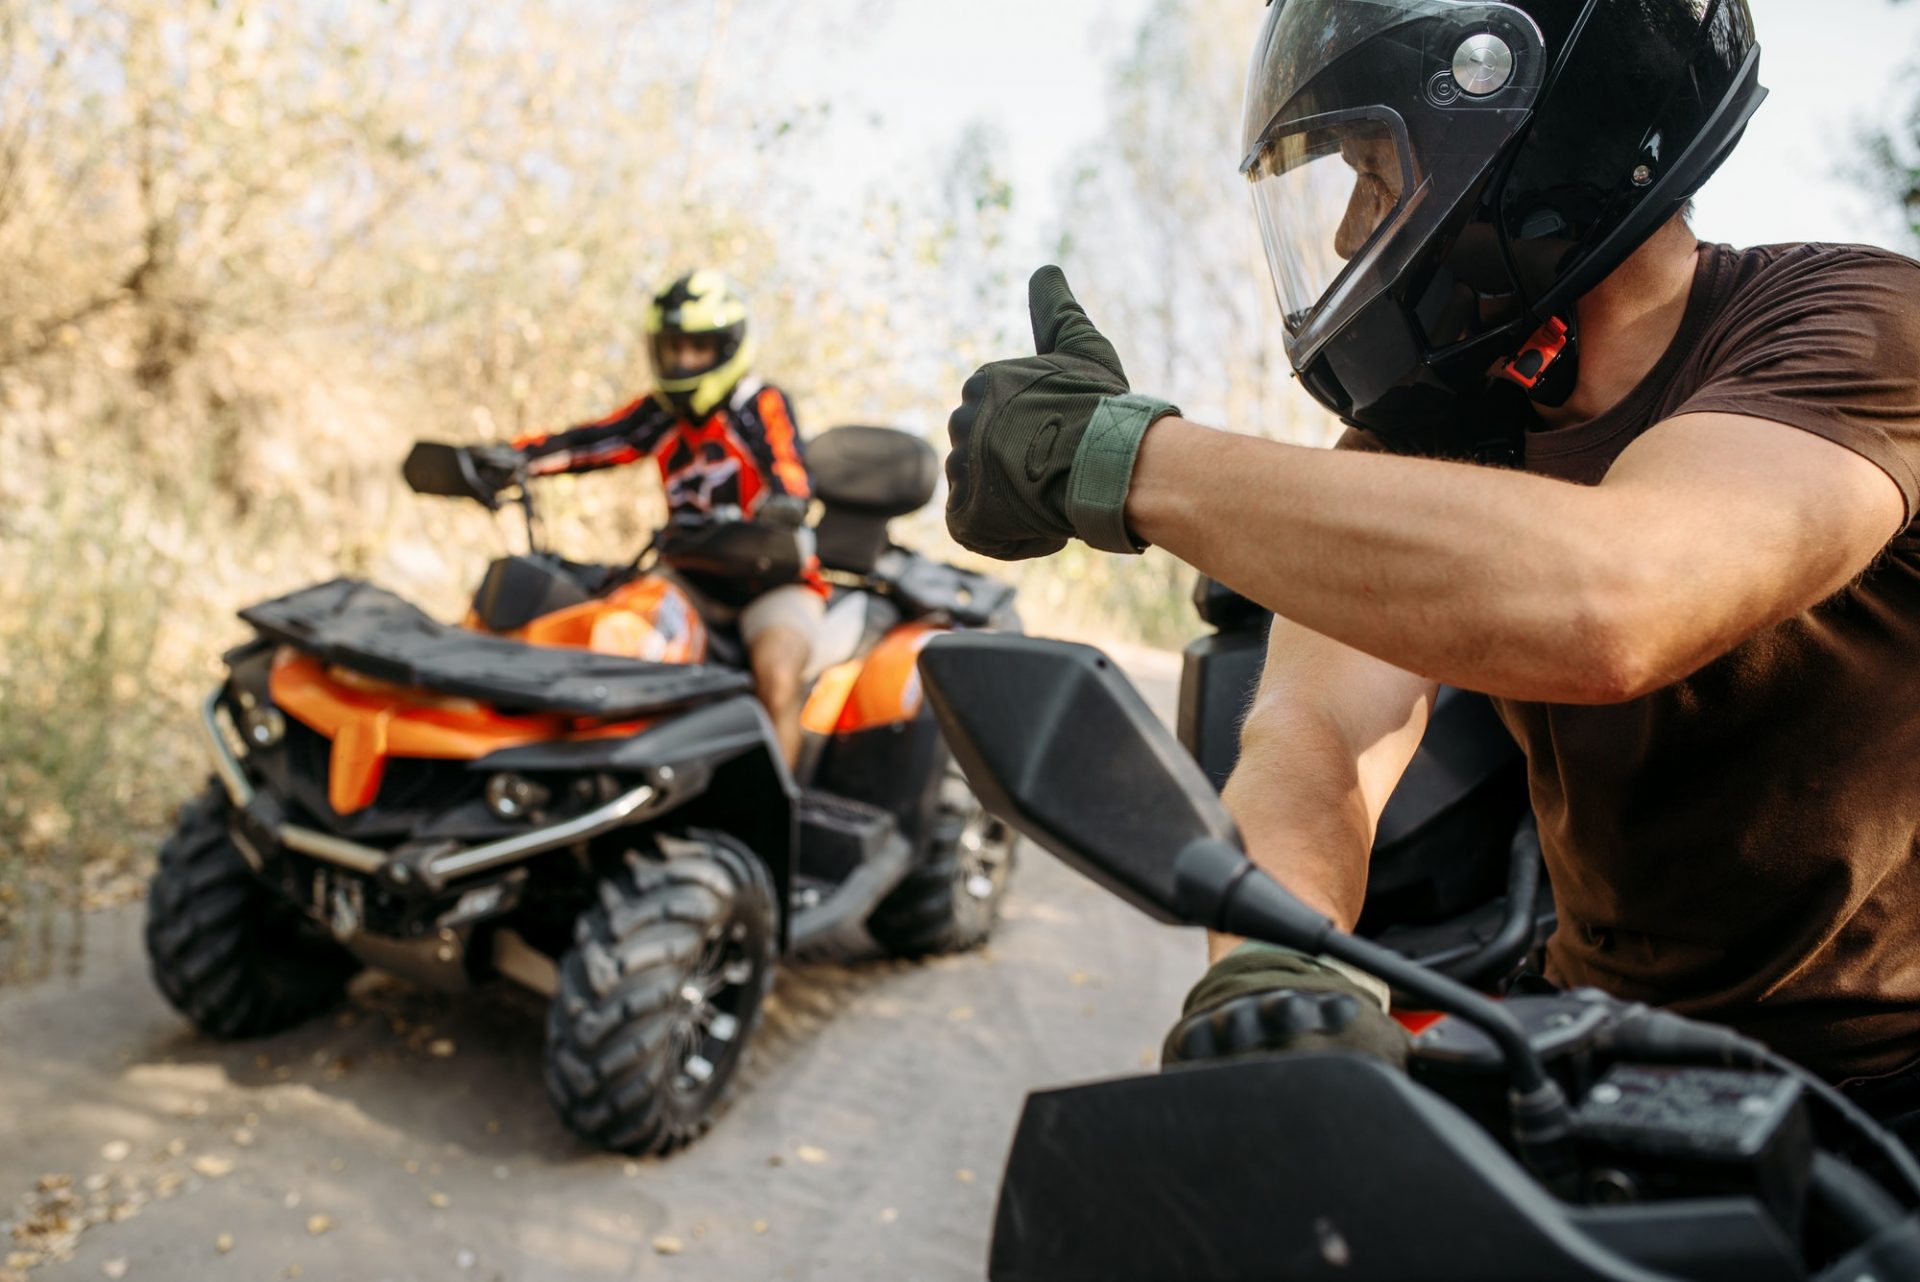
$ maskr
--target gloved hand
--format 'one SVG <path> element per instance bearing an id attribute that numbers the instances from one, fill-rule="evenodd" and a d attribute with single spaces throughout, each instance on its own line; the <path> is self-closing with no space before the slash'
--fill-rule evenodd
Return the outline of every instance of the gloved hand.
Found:
<path id="1" fill-rule="evenodd" d="M 1386 1013 L 1387 989 L 1375 979 L 1351 973 L 1298 951 L 1260 943 L 1244 944 L 1212 967 L 1188 995 L 1181 1020 L 1170 1031 L 1163 1046 L 1163 1064 L 1226 1058 L 1249 1053 L 1342 1050 L 1370 1054 L 1404 1070 L 1409 1052 L 1408 1034 Z"/>
<path id="2" fill-rule="evenodd" d="M 477 444 L 465 448 L 481 481 L 491 492 L 496 493 L 522 481 L 527 460 L 520 450 L 505 444 Z"/>
<path id="3" fill-rule="evenodd" d="M 1104 551 L 1132 553 L 1142 550 L 1125 526 L 1124 505 L 1140 443 L 1150 423 L 1178 408 L 1145 396 L 1132 395 L 1117 354 L 1075 300 L 1060 268 L 1046 265 L 1033 274 L 1028 301 L 1037 355 L 989 363 L 969 378 L 949 422 L 947 523 L 952 535 L 967 548 L 1005 561 L 1050 555 L 1075 536 Z"/>

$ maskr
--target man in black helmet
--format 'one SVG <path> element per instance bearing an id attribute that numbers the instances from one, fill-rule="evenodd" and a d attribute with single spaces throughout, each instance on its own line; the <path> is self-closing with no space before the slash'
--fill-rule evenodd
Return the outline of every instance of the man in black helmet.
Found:
<path id="1" fill-rule="evenodd" d="M 1845 1085 L 1883 1116 L 1920 1112 L 1920 680 L 1920 263 L 1858 246 L 1788 245 L 1742 251 L 1697 243 L 1681 212 L 1759 106 L 1758 48 L 1744 1 L 1288 0 L 1267 10 L 1248 86 L 1245 162 L 1299 378 L 1350 430 L 1337 451 L 1308 450 L 1204 428 L 1129 388 L 1120 363 L 1052 267 L 1035 275 L 1031 298 L 1037 354 L 982 367 L 951 419 L 949 526 L 964 544 L 1004 558 L 1047 555 L 1073 537 L 1121 554 L 1154 542 L 1278 614 L 1227 798 L 1255 860 L 1346 927 L 1359 915 L 1376 819 L 1420 739 L 1438 681 L 1488 692 L 1523 748 L 1562 923 L 1548 950 L 1549 976 L 1730 1024 Z M 1404 1057 L 1381 995 L 1319 958 L 1217 938 L 1214 963 L 1167 1041 L 1170 1059 L 1334 1041 Z"/>

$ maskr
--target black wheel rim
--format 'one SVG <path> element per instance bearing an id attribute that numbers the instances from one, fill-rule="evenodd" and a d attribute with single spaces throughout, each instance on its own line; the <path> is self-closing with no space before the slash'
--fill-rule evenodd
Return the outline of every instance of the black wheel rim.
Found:
<path id="1" fill-rule="evenodd" d="M 1014 841 L 1011 829 L 1001 820 L 990 814 L 965 783 L 964 777 L 955 772 L 948 776 L 942 806 L 945 811 L 953 864 L 953 895 L 956 915 L 974 923 L 990 922 L 1011 873 Z"/>
<path id="2" fill-rule="evenodd" d="M 698 1096 L 719 1084 L 738 1057 L 744 1040 L 745 1013 L 759 969 L 746 922 L 736 920 L 714 926 L 705 938 L 700 955 L 682 983 L 668 1042 L 668 1081 L 676 1095 Z"/>

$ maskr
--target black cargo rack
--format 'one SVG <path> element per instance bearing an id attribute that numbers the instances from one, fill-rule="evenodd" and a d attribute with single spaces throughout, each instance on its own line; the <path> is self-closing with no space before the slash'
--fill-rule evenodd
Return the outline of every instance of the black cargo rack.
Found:
<path id="1" fill-rule="evenodd" d="M 290 645 L 323 661 L 381 680 L 474 699 L 504 711 L 618 719 L 656 713 L 752 689 L 746 673 L 713 666 L 656 663 L 571 648 L 532 645 L 444 624 L 390 592 L 358 579 L 340 578 L 244 609 L 239 616 L 270 640 Z"/>

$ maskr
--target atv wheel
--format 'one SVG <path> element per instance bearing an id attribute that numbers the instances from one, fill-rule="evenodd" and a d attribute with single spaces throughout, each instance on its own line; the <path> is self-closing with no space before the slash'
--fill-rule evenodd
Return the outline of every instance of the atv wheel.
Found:
<path id="1" fill-rule="evenodd" d="M 216 784 L 183 809 L 175 831 L 159 850 L 159 865 L 150 883 L 145 940 L 155 982 L 169 1002 L 207 1035 L 227 1040 L 267 1035 L 296 1025 L 336 1004 L 359 964 L 308 918 L 276 897 L 257 879 L 228 832 L 230 809 L 226 795 Z"/>
<path id="2" fill-rule="evenodd" d="M 562 960 L 558 991 L 549 1010 L 545 1077 L 552 1104 L 572 1131 L 597 1146 L 632 1154 L 664 1154 L 703 1135 L 726 1103 L 772 979 L 778 938 L 771 878 L 759 858 L 722 835 L 702 832 L 681 840 L 663 838 L 664 862 L 630 856 L 630 865 L 600 883 L 598 902 L 576 922 L 576 944 Z"/>
<path id="3" fill-rule="evenodd" d="M 948 765 L 927 855 L 874 911 L 867 924 L 872 936 L 889 952 L 900 957 L 918 957 L 963 951 L 984 944 L 993 928 L 1013 870 L 1017 833 L 985 810 L 955 765 Z"/>

